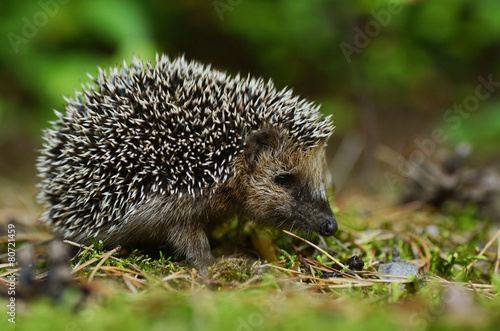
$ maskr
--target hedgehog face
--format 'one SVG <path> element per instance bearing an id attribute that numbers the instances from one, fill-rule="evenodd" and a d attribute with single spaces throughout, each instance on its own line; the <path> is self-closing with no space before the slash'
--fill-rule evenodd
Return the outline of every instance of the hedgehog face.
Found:
<path id="1" fill-rule="evenodd" d="M 298 150 L 293 141 L 282 136 L 273 130 L 262 130 L 248 137 L 244 157 L 246 163 L 244 180 L 241 186 L 245 216 L 257 222 L 266 226 L 302 231 L 307 233 L 314 232 L 324 236 L 331 236 L 336 232 L 337 228 L 335 217 L 330 207 L 326 194 L 324 183 L 324 147 L 320 146 L 306 151 Z"/>

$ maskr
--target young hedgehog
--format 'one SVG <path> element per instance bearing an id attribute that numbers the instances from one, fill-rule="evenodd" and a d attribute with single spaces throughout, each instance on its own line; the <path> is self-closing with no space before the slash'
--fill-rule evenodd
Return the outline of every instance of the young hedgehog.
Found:
<path id="1" fill-rule="evenodd" d="M 183 57 L 171 60 L 164 55 L 156 58 L 156 66 L 134 59 L 131 67 L 112 68 L 108 74 L 100 69 L 97 79 L 90 77 L 96 85 L 88 85 L 72 99 L 66 99 L 66 115 L 56 112 L 59 118 L 52 129 L 45 131 L 45 144 L 37 163 L 41 178 L 39 200 L 48 209 L 41 218 L 65 238 L 88 244 L 91 236 L 103 241 L 106 246 L 151 244 L 160 246 L 166 244 L 203 271 L 214 262 L 207 236 L 207 229 L 234 217 L 252 220 L 264 226 L 313 232 L 329 237 L 337 232 L 337 224 L 326 195 L 324 183 L 324 147 L 334 128 L 329 118 L 322 118 L 317 107 L 292 95 L 288 90 L 277 91 L 272 83 L 250 77 L 231 76 L 196 62 L 187 62 Z"/>

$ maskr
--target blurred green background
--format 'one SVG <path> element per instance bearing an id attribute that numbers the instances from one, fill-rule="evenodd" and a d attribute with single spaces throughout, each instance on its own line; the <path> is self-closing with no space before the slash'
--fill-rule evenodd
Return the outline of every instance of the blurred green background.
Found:
<path id="1" fill-rule="evenodd" d="M 322 104 L 323 113 L 334 114 L 337 132 L 330 145 L 333 151 L 345 135 L 351 132 L 359 132 L 367 139 L 366 150 L 370 159 L 377 144 L 384 144 L 403 155 L 415 148 L 415 137 L 430 138 L 434 129 L 441 128 L 446 131 L 445 145 L 465 139 L 471 142 L 477 156 L 489 163 L 498 159 L 500 138 L 500 100 L 495 81 L 500 83 L 500 0 L 389 1 L 291 0 L 178 0 L 166 1 L 144 0 L 41 0 L 26 1 L 2 0 L 0 6 L 0 25 L 3 37 L 0 47 L 0 177 L 34 180 L 35 150 L 41 146 L 41 131 L 54 116 L 51 109 L 64 110 L 62 95 L 70 96 L 88 80 L 85 73 L 96 74 L 98 66 L 105 68 L 130 61 L 134 54 L 143 59 L 154 59 L 156 52 L 196 59 L 233 73 L 239 72 L 273 79 L 279 88 L 289 86 L 302 96 Z M 480 101 L 476 95 L 480 77 L 493 81 L 490 92 L 483 87 Z M 455 108 L 458 104 L 468 108 L 459 113 Z"/>

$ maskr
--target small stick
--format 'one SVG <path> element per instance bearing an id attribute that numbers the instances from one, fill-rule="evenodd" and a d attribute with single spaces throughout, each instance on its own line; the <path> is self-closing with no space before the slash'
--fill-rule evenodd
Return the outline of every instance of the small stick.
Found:
<path id="1" fill-rule="evenodd" d="M 124 282 L 132 293 L 135 294 L 139 293 L 138 292 L 137 289 L 132 283 L 126 276 L 127 275 L 122 275 L 122 278 Z"/>
<path id="2" fill-rule="evenodd" d="M 479 256 L 482 256 L 486 251 L 493 243 L 496 240 L 500 237 L 500 228 L 495 234 L 485 246 L 481 251 L 480 250 Z M 470 263 L 472 264 L 476 261 L 474 261 Z"/>
<path id="3" fill-rule="evenodd" d="M 424 250 L 425 260 L 426 261 L 425 270 L 427 272 L 430 270 L 431 264 L 432 255 L 428 246 L 420 235 L 415 234 L 417 233 L 412 233 L 413 236 Z"/>
<path id="4" fill-rule="evenodd" d="M 167 282 L 173 279 L 188 279 L 189 277 L 190 276 L 184 275 L 182 275 L 188 272 L 190 271 L 186 269 L 171 274 L 161 279 L 162 282 Z"/>
<path id="5" fill-rule="evenodd" d="M 348 253 L 351 253 L 351 250 L 346 246 L 338 239 L 336 237 L 332 236 L 331 239 L 332 239 L 342 248 Z"/>
<path id="6" fill-rule="evenodd" d="M 284 230 L 283 231 L 283 232 L 296 238 L 301 240 L 310 245 L 318 250 L 333 261 L 340 266 L 342 267 L 340 268 L 345 268 L 345 265 L 343 264 L 325 251 L 316 245 L 307 240 L 300 237 L 288 231 Z M 357 275 L 355 275 L 355 277 L 361 279 L 361 277 Z"/>
<path id="7" fill-rule="evenodd" d="M 288 231 L 284 230 L 282 231 L 285 232 L 285 233 L 303 241 L 318 250 L 326 256 L 339 265 L 343 268 L 345 268 L 345 266 L 339 261 L 322 249 L 316 245 L 307 240 L 300 237 Z"/>
<path id="8" fill-rule="evenodd" d="M 486 251 L 493 243 L 496 240 L 500 237 L 500 228 L 495 234 L 480 252 L 478 255 L 478 256 L 482 256 Z M 465 269 L 465 270 L 469 270 L 476 261 L 477 260 L 473 260 Z M 463 270 L 454 278 L 455 279 L 456 279 L 462 274 Z"/>
<path id="9" fill-rule="evenodd" d="M 95 275 L 100 268 L 105 262 L 105 261 L 109 259 L 109 257 L 121 249 L 121 246 L 117 246 L 117 247 L 110 251 L 106 253 L 96 267 L 95 266 L 88 280 L 89 284 L 92 281 L 95 276 Z"/>
<path id="10" fill-rule="evenodd" d="M 98 259 L 99 258 L 94 258 L 88 261 L 83 264 L 75 266 L 75 268 L 70 272 L 73 274 L 89 265 L 97 261 Z"/>

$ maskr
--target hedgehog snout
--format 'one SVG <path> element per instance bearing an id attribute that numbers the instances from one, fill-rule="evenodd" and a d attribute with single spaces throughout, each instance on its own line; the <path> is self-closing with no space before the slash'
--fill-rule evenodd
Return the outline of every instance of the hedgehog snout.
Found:
<path id="1" fill-rule="evenodd" d="M 326 217 L 326 218 L 321 225 L 320 228 L 319 234 L 322 236 L 330 236 L 334 235 L 337 231 L 338 230 L 338 226 L 334 215 Z"/>

